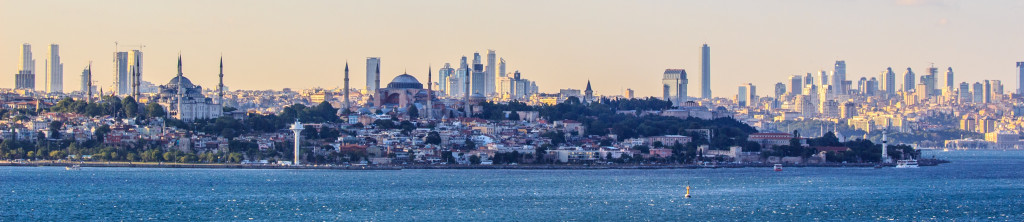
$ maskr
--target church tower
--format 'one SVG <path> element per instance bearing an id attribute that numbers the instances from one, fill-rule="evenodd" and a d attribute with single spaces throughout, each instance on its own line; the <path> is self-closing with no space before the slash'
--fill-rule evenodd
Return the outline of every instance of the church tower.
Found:
<path id="1" fill-rule="evenodd" d="M 589 103 L 593 101 L 594 100 L 593 96 L 593 92 L 590 81 L 588 79 L 587 85 L 585 91 L 585 95 L 583 103 Z"/>

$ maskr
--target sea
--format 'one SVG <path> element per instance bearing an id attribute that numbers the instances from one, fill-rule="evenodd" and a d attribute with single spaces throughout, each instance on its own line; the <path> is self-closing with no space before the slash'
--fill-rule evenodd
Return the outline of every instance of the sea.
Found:
<path id="1" fill-rule="evenodd" d="M 60 167 L 0 167 L 0 221 L 131 221 L 146 220 L 169 221 L 565 221 L 875 221 L 882 220 L 915 221 L 1024 221 L 1024 151 L 925 151 L 924 156 L 945 159 L 952 163 L 914 169 L 862 168 L 787 167 L 778 173 L 769 168 L 608 170 L 537 170 L 451 169 L 358 171 L 334 170 L 101 168 L 85 168 L 72 172 Z M 691 198 L 685 198 L 686 187 L 690 187 Z"/>

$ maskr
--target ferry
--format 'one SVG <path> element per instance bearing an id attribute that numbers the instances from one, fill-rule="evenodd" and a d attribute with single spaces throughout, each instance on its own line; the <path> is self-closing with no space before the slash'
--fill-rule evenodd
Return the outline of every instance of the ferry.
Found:
<path id="1" fill-rule="evenodd" d="M 773 168 L 773 170 L 777 172 L 782 171 L 782 164 L 775 164 Z"/>
<path id="2" fill-rule="evenodd" d="M 909 159 L 907 160 L 901 160 L 897 161 L 896 169 L 897 168 L 917 168 L 919 167 L 918 162 L 917 160 Z"/>
<path id="3" fill-rule="evenodd" d="M 67 166 L 66 165 L 66 170 L 73 171 L 81 170 L 81 166 L 76 164 L 77 165 Z"/>

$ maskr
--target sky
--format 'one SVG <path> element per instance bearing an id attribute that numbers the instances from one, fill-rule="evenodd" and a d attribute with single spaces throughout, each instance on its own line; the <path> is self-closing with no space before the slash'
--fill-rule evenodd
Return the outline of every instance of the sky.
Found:
<path id="1" fill-rule="evenodd" d="M 783 82 L 791 75 L 832 69 L 835 60 L 846 60 L 849 80 L 876 76 L 887 67 L 893 67 L 899 77 L 908 66 L 920 75 L 932 64 L 943 69 L 953 67 L 957 82 L 1001 79 L 1007 91 L 1017 89 L 1014 62 L 1024 60 L 1024 1 L 856 0 L 750 0 L 690 1 L 524 0 L 508 1 L 470 0 L 407 1 L 403 0 L 358 1 L 318 0 L 275 1 L 253 0 L 194 1 L 190 0 L 146 1 L 0 0 L 0 73 L 9 73 L 0 79 L 0 87 L 13 88 L 23 42 L 32 44 L 37 69 L 37 89 L 42 89 L 44 60 L 49 58 L 48 44 L 60 44 L 64 71 L 64 91 L 79 90 L 81 70 L 92 60 L 94 80 L 106 88 L 112 84 L 115 41 L 123 52 L 145 44 L 143 80 L 163 85 L 176 74 L 176 60 L 179 52 L 183 58 L 185 76 L 208 89 L 217 85 L 218 57 L 224 55 L 225 83 L 230 89 L 334 88 L 343 85 L 344 62 L 349 62 L 352 88 L 365 87 L 366 57 L 382 57 L 381 85 L 406 72 L 426 82 L 428 66 L 435 72 L 446 62 L 457 66 L 460 57 L 492 49 L 508 62 L 508 71 L 520 70 L 523 77 L 537 82 L 541 92 L 554 92 L 566 88 L 583 89 L 589 79 L 598 95 L 620 95 L 624 89 L 633 88 L 638 96 L 660 96 L 661 73 L 670 68 L 684 68 L 689 75 L 688 95 L 699 95 L 700 45 L 707 43 L 711 48 L 711 82 L 714 97 L 734 97 L 738 85 L 749 82 L 758 86 L 762 95 L 770 92 L 775 82 Z"/>

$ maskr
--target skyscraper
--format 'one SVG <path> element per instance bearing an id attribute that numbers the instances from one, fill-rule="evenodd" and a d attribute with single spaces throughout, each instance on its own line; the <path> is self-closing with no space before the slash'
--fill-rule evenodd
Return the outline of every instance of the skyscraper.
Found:
<path id="1" fill-rule="evenodd" d="M 487 65 L 485 71 L 485 91 L 484 95 L 490 96 L 496 93 L 496 80 L 497 82 L 496 73 L 496 55 L 495 50 L 490 50 L 489 48 L 487 56 Z"/>
<path id="2" fill-rule="evenodd" d="M 909 91 L 913 90 L 916 84 L 915 83 L 915 75 L 911 69 L 912 68 L 908 67 L 904 74 L 904 84 L 903 90 L 905 91 Z"/>
<path id="3" fill-rule="evenodd" d="M 801 75 L 794 75 L 790 77 L 790 96 L 802 95 L 801 94 L 802 89 L 803 91 L 804 85 L 803 87 L 804 81 Z"/>
<path id="4" fill-rule="evenodd" d="M 756 102 L 756 87 L 752 83 L 740 84 L 738 88 L 737 99 L 737 104 L 742 107 L 743 106 L 753 106 Z"/>
<path id="5" fill-rule="evenodd" d="M 897 90 L 896 85 L 895 75 L 891 67 L 889 67 L 884 71 L 880 75 L 881 86 L 881 90 L 884 95 L 894 95 Z"/>
<path id="6" fill-rule="evenodd" d="M 89 92 L 90 88 L 88 83 L 89 79 L 88 74 L 89 76 L 89 72 L 88 68 L 84 68 L 81 75 L 81 84 L 80 91 L 84 93 L 85 93 Z"/>
<path id="7" fill-rule="evenodd" d="M 129 74 L 128 79 L 128 84 L 129 94 L 137 98 L 141 93 L 141 89 L 138 88 L 142 85 L 141 84 L 143 72 L 143 53 L 139 50 L 132 50 L 128 52 L 128 62 L 127 60 Z"/>
<path id="8" fill-rule="evenodd" d="M 368 93 L 372 93 L 379 89 L 380 83 L 380 65 L 381 61 L 379 57 L 367 57 L 366 67 L 366 85 L 365 89 Z"/>
<path id="9" fill-rule="evenodd" d="M 945 74 L 946 87 L 949 89 L 955 89 L 954 77 L 954 73 L 951 67 L 948 67 L 948 68 Z"/>
<path id="10" fill-rule="evenodd" d="M 970 84 L 969 84 L 965 82 L 961 82 L 959 88 L 958 92 L 959 94 L 959 99 L 960 103 L 965 103 L 972 102 L 973 100 L 973 96 L 970 91 Z"/>
<path id="11" fill-rule="evenodd" d="M 811 73 L 807 73 L 803 78 L 803 85 L 814 85 L 818 84 L 814 81 L 815 78 L 813 74 Z"/>
<path id="12" fill-rule="evenodd" d="M 35 90 L 35 60 L 32 58 L 31 45 L 25 42 L 22 47 L 22 53 L 21 62 L 19 65 L 19 70 L 16 76 L 16 80 L 15 89 L 22 89 Z"/>
<path id="13" fill-rule="evenodd" d="M 846 64 L 844 60 L 839 60 L 835 62 L 833 74 L 832 79 L 833 77 L 832 83 L 833 83 L 836 94 L 843 95 L 847 94 L 848 89 L 843 84 L 846 80 Z"/>
<path id="14" fill-rule="evenodd" d="M 983 103 L 991 103 L 992 101 L 992 86 L 990 80 L 984 80 L 983 99 Z"/>
<path id="15" fill-rule="evenodd" d="M 706 99 L 711 99 L 712 97 L 711 87 L 710 80 L 711 75 L 710 72 L 710 49 L 707 44 L 703 44 L 701 48 L 701 98 Z"/>
<path id="16" fill-rule="evenodd" d="M 980 83 L 981 82 L 977 82 L 973 84 L 972 88 L 973 100 L 972 102 L 977 103 L 983 103 L 984 101 L 984 97 L 985 91 L 984 84 Z"/>
<path id="17" fill-rule="evenodd" d="M 114 59 L 114 71 L 113 75 L 114 83 L 114 92 L 119 95 L 125 95 L 129 93 L 129 65 L 128 60 L 129 56 L 128 52 L 115 52 Z"/>
<path id="18" fill-rule="evenodd" d="M 452 74 L 454 73 L 454 69 L 451 67 L 450 63 L 445 63 L 443 67 L 439 71 L 438 84 L 439 86 L 438 91 L 441 92 L 441 95 L 450 95 L 449 88 L 448 83 L 449 85 L 449 78 L 452 78 Z"/>
<path id="19" fill-rule="evenodd" d="M 824 87 L 831 84 L 828 72 L 824 70 L 820 70 L 818 75 L 817 78 L 819 81 L 816 85 L 820 86 L 822 88 L 826 88 Z"/>
<path id="20" fill-rule="evenodd" d="M 486 96 L 486 89 L 487 91 L 486 82 L 486 74 L 482 62 L 480 54 L 477 51 L 474 55 L 471 79 L 471 96 L 478 94 Z"/>
<path id="21" fill-rule="evenodd" d="M 1016 63 L 1018 83 L 1018 88 L 1017 93 L 1023 96 L 1024 96 L 1024 62 L 1018 62 Z"/>
<path id="22" fill-rule="evenodd" d="M 688 80 L 684 69 L 666 69 L 663 75 L 663 99 L 672 102 L 673 106 L 679 106 L 688 100 L 687 93 L 687 86 Z"/>
<path id="23" fill-rule="evenodd" d="M 878 94 L 879 84 L 878 80 L 874 77 L 873 77 L 867 81 L 867 86 L 865 87 L 866 91 L 864 94 L 867 96 L 875 96 Z"/>
<path id="24" fill-rule="evenodd" d="M 50 44 L 50 57 L 49 80 L 47 89 L 52 93 L 59 93 L 63 92 L 63 64 L 60 57 L 59 52 L 59 44 Z"/>
<path id="25" fill-rule="evenodd" d="M 778 100 L 782 100 L 782 96 L 786 93 L 786 86 L 783 82 L 779 82 L 775 84 L 775 90 L 774 92 L 775 98 L 778 102 Z"/>

